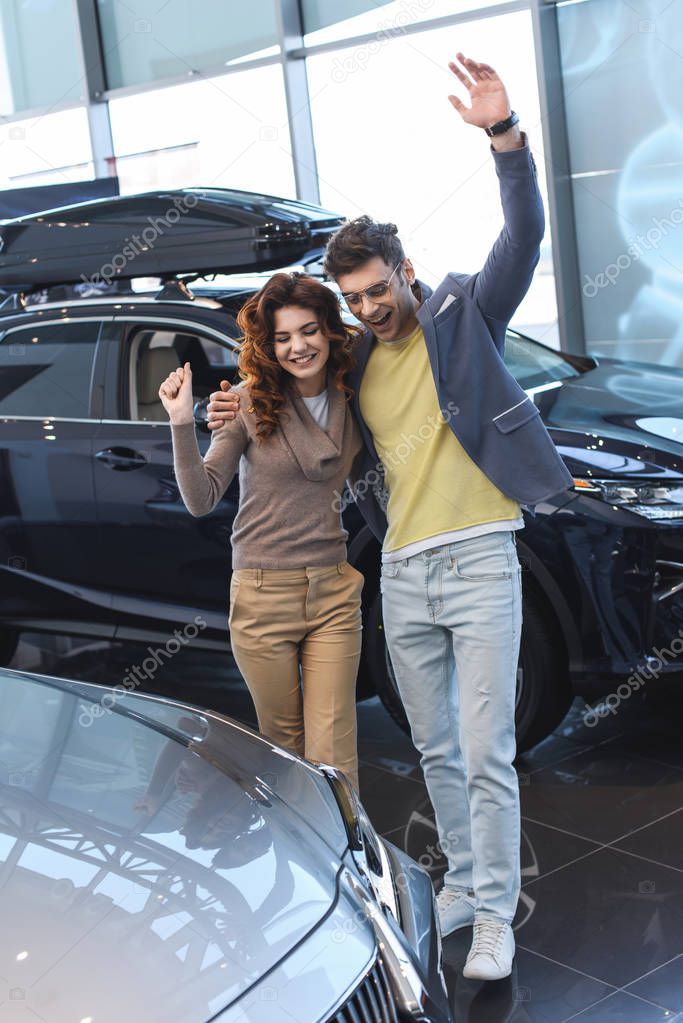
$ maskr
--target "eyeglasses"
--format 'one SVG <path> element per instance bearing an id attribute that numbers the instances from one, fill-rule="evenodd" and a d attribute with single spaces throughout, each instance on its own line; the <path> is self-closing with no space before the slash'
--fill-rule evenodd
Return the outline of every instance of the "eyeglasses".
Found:
<path id="1" fill-rule="evenodd" d="M 361 305 L 364 295 L 371 301 L 383 297 L 390 289 L 391 280 L 403 261 L 402 259 L 394 268 L 388 280 L 376 283 L 358 292 L 342 293 L 342 296 L 349 307 L 357 307 Z"/>

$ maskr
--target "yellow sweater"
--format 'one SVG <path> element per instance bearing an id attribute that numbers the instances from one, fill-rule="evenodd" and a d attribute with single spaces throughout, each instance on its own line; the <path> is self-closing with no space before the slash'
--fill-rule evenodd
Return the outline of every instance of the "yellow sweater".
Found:
<path id="1" fill-rule="evenodd" d="M 422 329 L 418 326 L 412 334 L 400 343 L 376 341 L 363 377 L 359 397 L 362 414 L 373 436 L 378 454 L 385 468 L 385 482 L 389 497 L 387 510 L 388 530 L 384 543 L 384 552 L 392 552 L 421 541 L 492 522 L 512 522 L 521 516 L 519 504 L 502 493 L 467 454 L 441 414 Z"/>

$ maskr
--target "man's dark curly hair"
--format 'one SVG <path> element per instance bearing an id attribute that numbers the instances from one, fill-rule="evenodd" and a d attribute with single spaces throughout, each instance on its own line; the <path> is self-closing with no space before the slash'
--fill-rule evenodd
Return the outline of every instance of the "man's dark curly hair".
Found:
<path id="1" fill-rule="evenodd" d="M 371 259 L 378 256 L 389 266 L 393 267 L 400 261 L 405 259 L 404 249 L 398 237 L 398 229 L 394 223 L 379 223 L 364 214 L 346 223 L 332 236 L 327 245 L 324 257 L 324 271 L 330 277 L 335 279 L 341 274 L 354 271 Z"/>

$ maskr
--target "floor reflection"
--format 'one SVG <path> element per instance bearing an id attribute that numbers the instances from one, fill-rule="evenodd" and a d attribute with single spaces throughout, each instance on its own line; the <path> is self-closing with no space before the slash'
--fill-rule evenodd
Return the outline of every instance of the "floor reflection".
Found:
<path id="1" fill-rule="evenodd" d="M 599 1021 L 634 1023 L 683 1022 L 683 753 L 680 735 L 683 696 L 673 685 L 660 685 L 635 695 L 595 727 L 587 727 L 579 699 L 555 734 L 518 761 L 522 815 L 522 891 L 514 924 L 518 950 L 511 979 L 492 985 L 463 980 L 461 972 L 471 939 L 471 928 L 455 933 L 444 942 L 445 969 L 456 1023 L 555 1023 Z M 422 864 L 438 887 L 445 867 L 417 756 L 408 738 L 394 725 L 376 698 L 358 706 L 362 798 L 377 829 Z M 199 652 L 189 644 L 157 669 L 139 688 L 196 703 L 254 725 L 253 705 L 229 656 Z M 9 667 L 116 685 L 145 655 L 147 646 L 25 634 Z"/>

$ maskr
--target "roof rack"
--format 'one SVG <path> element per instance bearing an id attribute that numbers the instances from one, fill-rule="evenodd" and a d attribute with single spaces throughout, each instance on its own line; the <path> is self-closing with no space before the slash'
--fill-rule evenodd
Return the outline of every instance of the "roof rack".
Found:
<path id="1" fill-rule="evenodd" d="M 171 278 L 162 278 L 163 286 L 156 296 L 157 301 L 177 301 L 181 300 L 195 302 L 195 297 L 188 289 L 187 284 L 200 278 L 201 274 L 195 274 L 184 278 L 173 277 Z"/>

